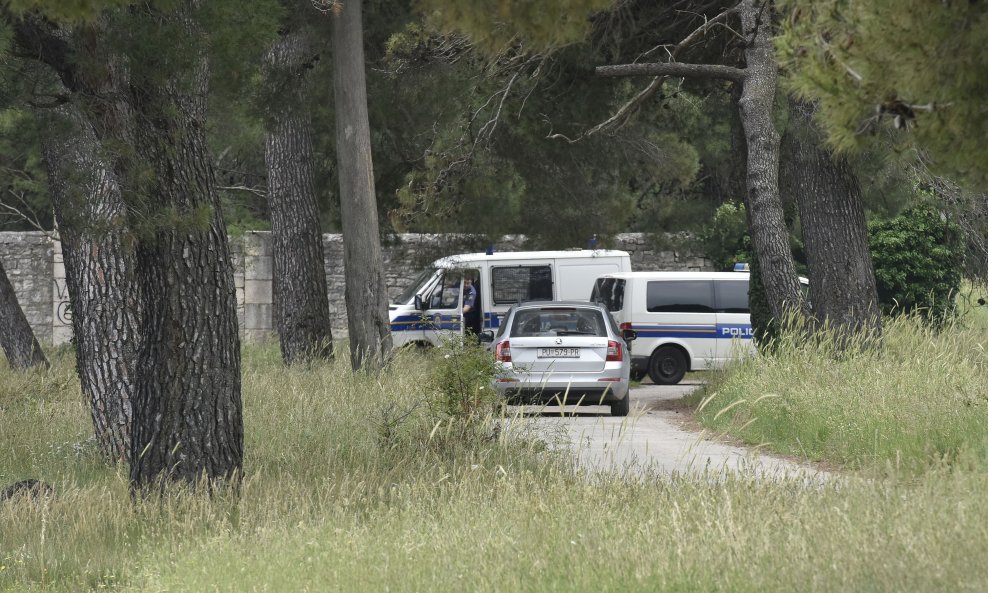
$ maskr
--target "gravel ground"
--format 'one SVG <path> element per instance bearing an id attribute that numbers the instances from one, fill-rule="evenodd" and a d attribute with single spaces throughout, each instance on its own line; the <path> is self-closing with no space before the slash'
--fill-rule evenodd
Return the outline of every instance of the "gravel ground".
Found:
<path id="1" fill-rule="evenodd" d="M 719 479 L 730 474 L 751 475 L 781 479 L 792 478 L 815 482 L 826 480 L 829 474 L 819 469 L 790 460 L 761 453 L 757 449 L 733 444 L 703 429 L 692 421 L 690 413 L 680 402 L 681 398 L 700 386 L 701 382 L 689 379 L 678 385 L 662 386 L 646 383 L 632 389 L 632 413 L 626 418 L 611 417 L 607 406 L 523 408 L 510 408 L 516 414 L 511 424 L 524 429 L 533 429 L 554 448 L 571 448 L 574 454 L 574 462 L 584 470 L 614 472 L 630 476 L 697 474 Z"/>

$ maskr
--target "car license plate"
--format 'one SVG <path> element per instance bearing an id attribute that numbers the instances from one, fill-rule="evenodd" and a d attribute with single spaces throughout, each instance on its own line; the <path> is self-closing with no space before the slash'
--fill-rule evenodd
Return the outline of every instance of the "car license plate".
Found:
<path id="1" fill-rule="evenodd" d="M 537 356 L 539 358 L 579 358 L 580 354 L 580 348 L 572 347 L 547 347 L 543 348 L 539 348 Z"/>

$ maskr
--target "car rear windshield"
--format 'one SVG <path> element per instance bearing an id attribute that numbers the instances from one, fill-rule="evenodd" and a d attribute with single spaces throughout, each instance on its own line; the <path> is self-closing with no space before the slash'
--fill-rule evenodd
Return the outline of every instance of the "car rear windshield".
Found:
<path id="1" fill-rule="evenodd" d="M 583 335 L 603 337 L 608 335 L 604 318 L 600 310 L 595 309 L 575 308 L 547 308 L 525 309 L 518 311 L 514 317 L 510 333 L 511 337 L 527 337 L 561 335 Z"/>

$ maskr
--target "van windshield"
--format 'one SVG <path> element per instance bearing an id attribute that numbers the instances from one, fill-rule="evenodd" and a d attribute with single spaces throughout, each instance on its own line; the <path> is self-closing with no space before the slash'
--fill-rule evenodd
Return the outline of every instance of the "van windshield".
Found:
<path id="1" fill-rule="evenodd" d="M 438 270 L 435 268 L 428 268 L 419 273 L 416 277 L 402 292 L 399 296 L 394 299 L 393 303 L 397 305 L 403 305 L 412 304 L 416 295 L 421 293 L 426 289 L 429 282 L 435 275 Z"/>

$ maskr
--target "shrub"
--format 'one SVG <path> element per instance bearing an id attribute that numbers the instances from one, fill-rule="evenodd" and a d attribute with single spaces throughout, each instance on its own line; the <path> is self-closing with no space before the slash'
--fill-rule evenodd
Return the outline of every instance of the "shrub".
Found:
<path id="1" fill-rule="evenodd" d="M 750 244 L 748 233 L 745 205 L 728 202 L 718 207 L 709 225 L 704 226 L 698 233 L 698 241 L 700 250 L 709 258 L 717 270 L 730 270 L 736 262 L 749 262 Z"/>
<path id="2" fill-rule="evenodd" d="M 499 367 L 491 352 L 471 338 L 464 339 L 459 336 L 454 336 L 441 343 L 438 359 L 430 374 L 430 378 L 433 395 L 429 403 L 434 413 L 442 419 L 452 417 L 468 419 L 482 418 L 490 415 L 499 404 L 499 398 L 491 386 L 491 381 Z"/>
<path id="3" fill-rule="evenodd" d="M 954 314 L 954 298 L 960 286 L 964 256 L 964 242 L 959 226 L 930 203 L 922 203 L 907 209 L 894 218 L 884 221 L 873 222 L 869 227 L 870 247 L 875 273 L 879 301 L 884 313 L 899 314 L 917 312 L 928 321 L 940 321 Z"/>

